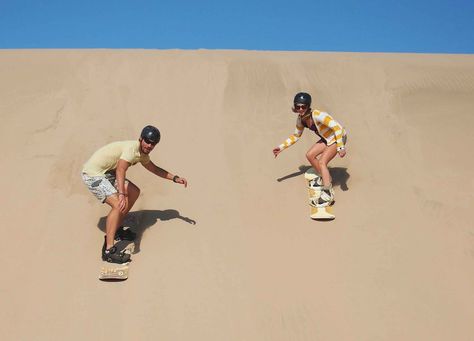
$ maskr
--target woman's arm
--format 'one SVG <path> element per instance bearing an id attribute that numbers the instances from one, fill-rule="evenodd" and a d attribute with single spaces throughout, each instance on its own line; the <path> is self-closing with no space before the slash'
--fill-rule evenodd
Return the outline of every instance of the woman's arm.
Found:
<path id="1" fill-rule="evenodd" d="M 295 132 L 291 135 L 281 144 L 276 148 L 274 148 L 273 152 L 275 156 L 275 157 L 282 151 L 297 142 L 302 135 L 304 130 L 304 127 L 301 122 L 301 119 L 298 117 L 296 124 Z"/>
<path id="2" fill-rule="evenodd" d="M 313 115 L 313 120 L 315 120 L 332 130 L 334 134 L 336 142 L 338 152 L 345 149 L 343 138 L 343 134 L 344 130 L 340 124 L 329 114 L 326 112 L 319 112 L 319 114 L 317 115 Z"/>

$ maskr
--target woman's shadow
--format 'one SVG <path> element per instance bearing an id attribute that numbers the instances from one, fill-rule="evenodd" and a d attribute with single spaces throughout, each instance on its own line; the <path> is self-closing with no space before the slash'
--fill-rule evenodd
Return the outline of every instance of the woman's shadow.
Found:
<path id="1" fill-rule="evenodd" d="M 350 176 L 351 175 L 347 172 L 347 168 L 341 167 L 328 167 L 330 173 L 332 178 L 332 182 L 333 186 L 339 186 L 344 191 L 348 190 L 347 182 Z M 282 177 L 277 179 L 278 183 L 279 182 L 304 174 L 312 166 L 302 165 L 297 168 L 299 169 L 297 172 L 291 173 Z"/>
<path id="2" fill-rule="evenodd" d="M 180 219 L 189 224 L 196 225 L 196 221 L 187 217 L 181 216 L 177 210 L 171 209 L 165 210 L 141 210 L 128 213 L 123 222 L 123 226 L 130 229 L 136 233 L 135 244 L 133 253 L 137 253 L 140 252 L 140 245 L 143 234 L 145 230 L 155 225 L 159 219 L 161 221 L 166 221 L 174 219 Z M 101 217 L 99 220 L 97 225 L 99 229 L 105 233 L 107 217 Z M 122 245 L 116 246 L 120 249 L 123 249 L 132 242 L 120 241 Z"/>

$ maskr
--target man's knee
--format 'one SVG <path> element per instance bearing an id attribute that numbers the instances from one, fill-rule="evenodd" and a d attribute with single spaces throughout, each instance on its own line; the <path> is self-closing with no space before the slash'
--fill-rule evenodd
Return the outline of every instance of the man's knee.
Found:
<path id="1" fill-rule="evenodd" d="M 112 210 L 120 210 L 118 195 L 116 194 L 115 194 L 106 198 L 105 202 L 110 206 Z"/>

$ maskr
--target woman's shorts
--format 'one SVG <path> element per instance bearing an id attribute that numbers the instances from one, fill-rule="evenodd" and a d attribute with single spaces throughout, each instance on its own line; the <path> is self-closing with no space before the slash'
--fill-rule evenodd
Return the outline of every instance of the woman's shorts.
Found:
<path id="1" fill-rule="evenodd" d="M 89 176 L 82 172 L 82 177 L 83 181 L 93 195 L 103 203 L 105 202 L 106 198 L 117 193 L 118 193 L 116 176 L 115 172 L 108 172 L 101 176 Z M 129 180 L 125 179 L 125 184 L 128 184 Z"/>
<path id="2" fill-rule="evenodd" d="M 323 144 L 327 145 L 327 141 L 323 138 L 318 135 L 320 138 L 320 140 L 316 143 L 325 143 Z M 343 144 L 346 145 L 347 143 L 347 135 L 344 135 L 342 139 L 343 140 Z M 337 141 L 333 141 L 330 145 L 337 143 L 335 142 Z"/>

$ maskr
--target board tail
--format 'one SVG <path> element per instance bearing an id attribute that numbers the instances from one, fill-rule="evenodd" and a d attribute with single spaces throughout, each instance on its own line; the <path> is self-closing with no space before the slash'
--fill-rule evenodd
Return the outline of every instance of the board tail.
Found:
<path id="1" fill-rule="evenodd" d="M 318 220 L 331 220 L 335 219 L 334 211 L 332 206 L 322 207 L 317 207 L 311 206 L 311 210 L 310 215 L 311 219 Z"/>

